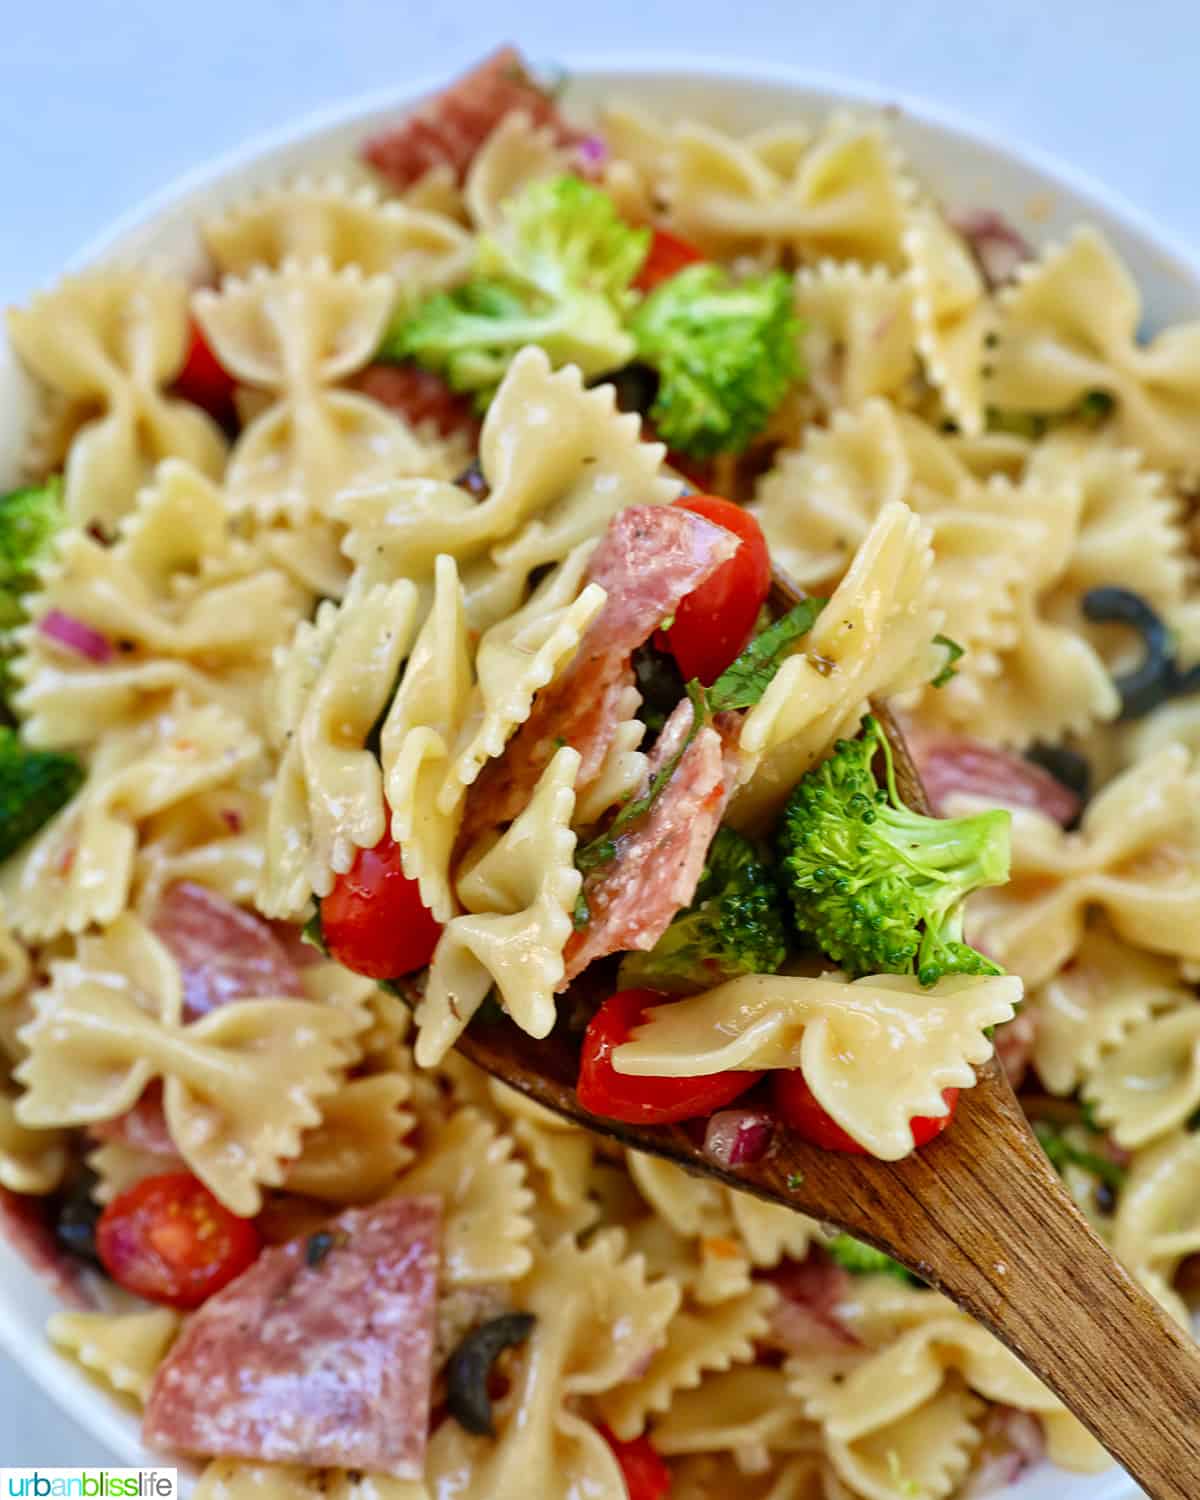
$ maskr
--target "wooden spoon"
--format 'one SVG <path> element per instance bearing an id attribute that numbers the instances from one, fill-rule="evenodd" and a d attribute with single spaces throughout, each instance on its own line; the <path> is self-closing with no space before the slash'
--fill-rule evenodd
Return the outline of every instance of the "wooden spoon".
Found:
<path id="1" fill-rule="evenodd" d="M 579 1106 L 574 1086 L 578 1068 L 578 1041 L 563 1024 L 547 1039 L 534 1040 L 507 1020 L 472 1024 L 457 1045 L 478 1066 L 543 1106 L 622 1145 L 670 1160 L 684 1169 L 839 1227 L 886 1252 L 948 1296 L 1000 1339 L 1054 1392 L 1155 1500 L 1200 1500 L 1200 1350 L 1117 1262 L 1087 1224 L 1051 1167 L 995 1058 L 979 1071 L 977 1086 L 962 1093 L 951 1129 L 899 1162 L 821 1151 L 780 1126 L 764 1159 L 738 1168 L 720 1168 L 685 1126 L 634 1126 L 594 1116 Z M 927 799 L 896 721 L 883 705 L 873 706 L 892 747 L 901 795 L 913 809 L 929 812 Z"/>

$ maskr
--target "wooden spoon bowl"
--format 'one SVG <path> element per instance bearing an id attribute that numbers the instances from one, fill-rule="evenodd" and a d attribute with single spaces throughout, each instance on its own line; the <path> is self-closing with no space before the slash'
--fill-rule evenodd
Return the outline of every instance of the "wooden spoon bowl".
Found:
<path id="1" fill-rule="evenodd" d="M 575 1097 L 579 1039 L 563 1023 L 545 1040 L 532 1039 L 508 1020 L 476 1020 L 458 1042 L 459 1050 L 480 1067 L 541 1105 L 621 1145 L 668 1159 L 684 1169 L 838 1227 L 884 1251 L 952 1299 L 1002 1341 L 1055 1393 L 1155 1500 L 1200 1500 L 1200 1349 L 1122 1268 L 1083 1218 L 1050 1165 L 995 1058 L 979 1070 L 976 1087 L 963 1091 L 951 1128 L 904 1160 L 894 1162 L 815 1149 L 780 1125 L 762 1160 L 735 1168 L 720 1167 L 685 1126 L 634 1126 L 591 1115 Z M 899 728 L 885 706 L 873 706 L 892 747 L 900 793 L 911 808 L 928 812 L 927 799 Z"/>

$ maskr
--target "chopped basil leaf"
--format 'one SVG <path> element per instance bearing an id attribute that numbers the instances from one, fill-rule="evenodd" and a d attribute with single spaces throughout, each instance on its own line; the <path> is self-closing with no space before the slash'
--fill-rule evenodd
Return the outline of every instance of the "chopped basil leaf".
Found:
<path id="1" fill-rule="evenodd" d="M 709 714 L 752 707 L 760 701 L 783 662 L 790 646 L 800 637 L 809 632 L 827 601 L 823 599 L 809 598 L 802 601 L 752 639 L 739 655 L 705 692 Z"/>
<path id="2" fill-rule="evenodd" d="M 957 675 L 956 664 L 965 653 L 965 647 L 940 632 L 933 639 L 935 644 L 946 648 L 946 659 L 941 669 L 931 681 L 932 688 L 940 688 L 946 685 Z"/>
<path id="3" fill-rule="evenodd" d="M 328 957 L 328 950 L 323 933 L 320 907 L 318 903 L 317 909 L 314 914 L 303 927 L 301 935 L 302 940 L 316 949 L 324 956 Z"/>

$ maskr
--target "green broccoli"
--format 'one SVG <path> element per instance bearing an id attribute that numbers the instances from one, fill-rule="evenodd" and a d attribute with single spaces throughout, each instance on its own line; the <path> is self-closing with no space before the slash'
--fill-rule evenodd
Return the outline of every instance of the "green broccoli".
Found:
<path id="1" fill-rule="evenodd" d="M 626 364 L 634 353 L 634 340 L 622 325 L 635 297 L 629 287 L 647 253 L 650 231 L 630 227 L 620 218 L 611 199 L 598 188 L 570 175 L 532 183 L 507 205 L 501 229 L 478 240 L 472 278 L 462 287 L 435 295 L 390 330 L 379 353 L 383 359 L 410 360 L 442 374 L 456 391 L 473 393 L 484 408 L 515 354 L 525 345 L 538 344 L 556 365 L 576 363 L 588 379 Z"/>
<path id="2" fill-rule="evenodd" d="M 58 752 L 35 750 L 23 745 L 13 729 L 0 726 L 0 860 L 8 858 L 29 839 L 75 795 L 83 780 L 83 769 L 75 757 Z"/>
<path id="3" fill-rule="evenodd" d="M 60 478 L 54 477 L 42 485 L 20 489 L 0 496 L 0 628 L 7 628 L 25 619 L 20 597 L 35 584 L 39 567 L 49 554 L 51 544 L 63 521 L 62 487 Z"/>
<path id="4" fill-rule="evenodd" d="M 63 521 L 62 480 L 56 476 L 41 485 L 23 488 L 0 496 L 0 708 L 6 709 L 15 685 L 10 671 L 15 648 L 12 631 L 27 619 L 22 598 L 36 583 L 39 568 L 50 552 L 52 543 Z"/>
<path id="5" fill-rule="evenodd" d="M 724 452 L 740 452 L 760 432 L 799 373 L 799 323 L 794 311 L 791 279 L 781 270 L 735 282 L 721 265 L 698 262 L 670 278 L 648 296 L 631 323 L 639 357 L 659 371 L 659 391 L 649 414 L 659 436 L 674 450 L 702 459 Z"/>
<path id="6" fill-rule="evenodd" d="M 679 913 L 650 952 L 628 954 L 622 962 L 619 979 L 622 988 L 643 986 L 670 991 L 698 991 L 747 973 L 774 973 L 786 957 L 787 945 L 783 909 L 773 871 L 751 842 L 730 828 L 718 829 L 691 905 Z"/>
<path id="7" fill-rule="evenodd" d="M 898 1262 L 886 1254 L 845 1233 L 840 1233 L 825 1245 L 825 1249 L 835 1263 L 853 1274 L 887 1274 L 913 1284 L 920 1284 L 917 1278 Z"/>
<path id="8" fill-rule="evenodd" d="M 861 739 L 838 741 L 831 755 L 801 780 L 790 796 L 778 832 L 783 877 L 792 898 L 796 924 L 827 955 L 853 974 L 915 972 L 925 986 L 950 973 L 997 974 L 1003 971 L 963 941 L 963 900 L 974 888 L 1005 883 L 1009 869 L 1009 812 L 998 809 L 955 819 L 936 819 L 908 810 L 898 796 L 890 747 L 875 718 L 863 718 Z M 876 754 L 883 757 L 887 785 L 881 789 L 871 769 Z"/>

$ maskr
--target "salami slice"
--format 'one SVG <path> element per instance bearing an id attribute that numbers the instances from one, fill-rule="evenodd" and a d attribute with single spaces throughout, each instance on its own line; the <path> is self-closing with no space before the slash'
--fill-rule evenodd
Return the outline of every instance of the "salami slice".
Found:
<path id="1" fill-rule="evenodd" d="M 405 120 L 369 139 L 362 150 L 363 159 L 403 192 L 434 167 L 448 166 L 460 183 L 481 145 L 506 115 L 517 110 L 525 112 L 536 126 L 550 128 L 561 143 L 571 143 L 578 135 L 565 122 L 552 98 L 532 78 L 520 54 L 511 46 L 504 46 L 427 102 Z"/>
<path id="2" fill-rule="evenodd" d="M 589 875 L 583 890 L 590 915 L 586 927 L 571 934 L 564 951 L 565 969 L 563 988 L 591 962 L 612 953 L 653 948 L 676 914 L 692 900 L 711 844 L 733 789 L 727 777 L 723 737 L 716 727 L 704 726 L 695 737 L 647 814 L 618 839 L 616 857 Z M 672 712 L 647 763 L 647 788 L 657 772 L 677 754 L 692 726 L 692 705 L 686 699 Z"/>
<path id="3" fill-rule="evenodd" d="M 599 771 L 622 716 L 621 702 L 634 679 L 630 656 L 674 612 L 680 602 L 732 556 L 740 542 L 732 533 L 689 511 L 669 506 L 629 507 L 614 517 L 590 562 L 589 577 L 607 590 L 606 603 L 587 631 L 572 662 L 559 678 L 539 693 L 531 713 L 498 758 L 488 762 L 468 793 L 459 846 L 464 851 L 487 829 L 512 821 L 524 808 L 557 746 L 568 743 L 582 755 L 577 787 L 582 792 Z"/>
<path id="4" fill-rule="evenodd" d="M 89 1133 L 93 1138 L 105 1142 L 122 1144 L 137 1152 L 169 1159 L 176 1159 L 178 1154 L 167 1125 L 163 1105 L 162 1085 L 158 1080 L 150 1084 L 133 1107 L 113 1119 L 95 1123 L 89 1127 Z"/>
<path id="5" fill-rule="evenodd" d="M 76 1308 L 87 1309 L 95 1306 L 95 1300 L 91 1293 L 88 1273 L 82 1262 L 67 1253 L 57 1242 L 50 1219 L 50 1205 L 47 1199 L 18 1194 L 0 1186 L 0 1236 L 51 1288 L 62 1301 Z"/>
<path id="6" fill-rule="evenodd" d="M 304 997 L 300 976 L 285 947 L 267 922 L 195 882 L 178 882 L 166 891 L 154 915 L 152 927 L 180 964 L 183 982 L 185 1019 L 191 1020 L 238 999 L 290 996 Z"/>
<path id="7" fill-rule="evenodd" d="M 469 400 L 455 393 L 439 375 L 411 364 L 374 363 L 366 367 L 353 383 L 360 392 L 400 415 L 410 426 L 418 427 L 431 422 L 443 439 L 462 433 L 477 448 L 480 425 Z"/>
<path id="8" fill-rule="evenodd" d="M 943 814 L 946 800 L 958 792 L 1013 808 L 1030 808 L 1068 827 L 1080 811 L 1080 800 L 1075 793 L 1042 767 L 1020 755 L 965 736 L 946 734 L 929 735 L 918 733 L 909 736 L 909 743 L 934 811 Z"/>
<path id="9" fill-rule="evenodd" d="M 771 1341 L 779 1348 L 800 1356 L 822 1352 L 834 1352 L 855 1346 L 859 1342 L 839 1318 L 838 1305 L 850 1296 L 851 1278 L 849 1273 L 819 1252 L 813 1252 L 803 1261 L 786 1261 L 765 1276 L 780 1294 L 771 1314 Z"/>
<path id="10" fill-rule="evenodd" d="M 263 1251 L 256 1263 L 196 1311 L 158 1372 L 146 1406 L 143 1433 L 148 1446 L 173 1452 L 366 1470 L 411 1480 L 421 1478 L 429 1423 L 440 1243 L 440 1201 L 434 1197 L 397 1197 L 337 1216 L 321 1232 Z"/>

